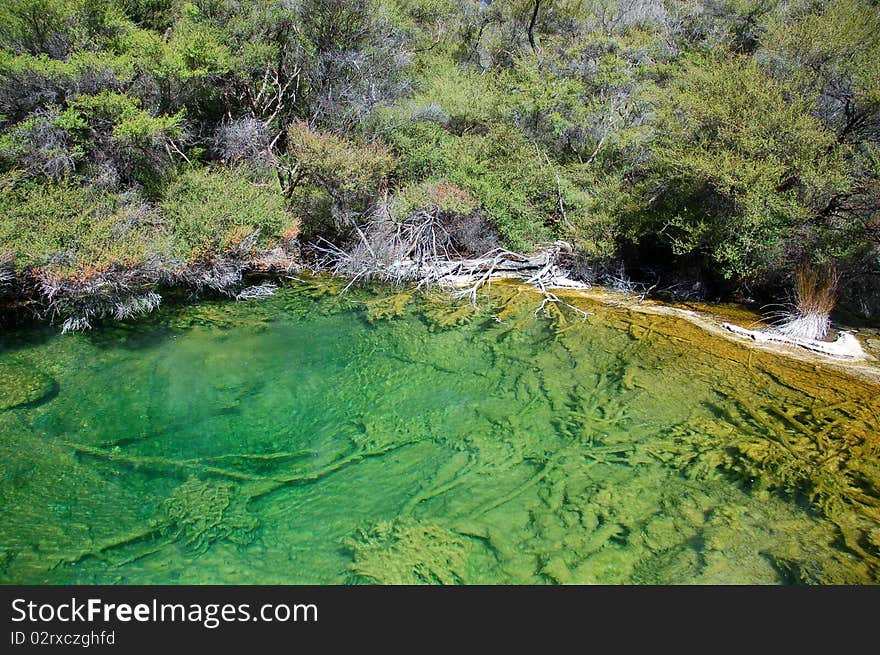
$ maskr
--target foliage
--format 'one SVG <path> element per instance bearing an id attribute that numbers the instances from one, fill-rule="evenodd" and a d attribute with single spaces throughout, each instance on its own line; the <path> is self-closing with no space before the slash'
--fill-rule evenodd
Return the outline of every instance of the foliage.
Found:
<path id="1" fill-rule="evenodd" d="M 161 208 L 175 237 L 174 253 L 182 257 L 191 259 L 232 248 L 254 233 L 259 232 L 259 243 L 266 244 L 279 240 L 284 232 L 293 227 L 293 220 L 285 207 L 282 195 L 275 189 L 259 186 L 249 181 L 243 173 L 235 170 L 202 168 L 184 172 L 171 184 Z"/>
<path id="2" fill-rule="evenodd" d="M 7 160 L 9 166 L 18 166 L 32 175 L 42 175 L 51 179 L 58 179 L 72 171 L 83 155 L 82 149 L 74 144 L 70 134 L 63 127 L 57 113 L 47 111 L 37 112 L 28 119 L 19 123 L 0 137 L 0 156 Z"/>
<path id="3" fill-rule="evenodd" d="M 25 268 L 63 260 L 70 267 L 144 260 L 154 251 L 199 258 L 241 242 L 245 232 L 260 230 L 259 247 L 301 228 L 304 243 L 321 236 L 342 243 L 352 229 L 389 207 L 401 221 L 422 210 L 444 213 L 477 242 L 524 250 L 561 238 L 574 244 L 581 259 L 601 268 L 623 257 L 628 269 L 655 268 L 660 276 L 705 274 L 776 293 L 805 264 L 834 267 L 842 273 L 841 294 L 855 288 L 846 278 L 880 271 L 880 18 L 871 0 L 638 0 L 463 0 L 10 0 L 0 7 L 0 174 L 4 174 L 4 248 Z M 115 245 L 113 228 L 130 206 L 153 218 Z M 466 207 L 446 207 L 432 193 L 443 186 L 461 191 Z"/>
<path id="4" fill-rule="evenodd" d="M 315 181 L 333 195 L 340 198 L 350 195 L 372 194 L 376 192 L 380 184 L 391 171 L 394 161 L 387 148 L 380 144 L 371 142 L 358 143 L 330 132 L 311 130 L 304 122 L 296 122 L 288 130 L 288 153 L 301 173 Z"/>
<path id="5" fill-rule="evenodd" d="M 34 54 L 45 53 L 54 58 L 63 59 L 71 50 L 86 48 L 101 48 L 107 45 L 125 28 L 123 16 L 119 6 L 112 0 L 7 0 L 0 11 L 0 40 L 11 50 L 17 53 L 27 53 Z"/>
<path id="6" fill-rule="evenodd" d="M 775 17 L 762 41 L 764 48 L 763 57 L 767 57 L 779 70 L 779 74 L 793 77 L 802 87 L 810 92 L 821 94 L 819 106 L 822 113 L 837 129 L 848 134 L 858 128 L 866 128 L 865 124 L 880 106 L 880 19 L 875 6 L 862 0 L 832 0 L 826 3 L 795 3 L 788 13 Z"/>
<path id="7" fill-rule="evenodd" d="M 442 175 L 453 165 L 448 157 L 447 148 L 453 138 L 442 125 L 433 120 L 420 120 L 400 119 L 397 113 L 381 117 L 394 128 L 381 130 L 388 141 L 396 161 L 396 174 L 403 181 L 421 180 Z"/>
<path id="8" fill-rule="evenodd" d="M 487 217 L 498 229 L 507 244 L 514 249 L 530 250 L 540 243 L 551 239 L 553 226 L 563 220 L 562 207 L 568 203 L 573 209 L 577 203 L 572 194 L 566 194 L 567 187 L 562 185 L 559 168 L 551 162 L 540 148 L 530 142 L 521 131 L 508 126 L 496 125 L 486 135 L 468 135 L 451 143 L 449 159 L 453 164 L 448 176 L 451 181 L 468 190 L 480 203 Z"/>
<path id="9" fill-rule="evenodd" d="M 20 271 L 33 266 L 48 266 L 54 270 L 81 271 L 102 268 L 114 263 L 133 264 L 168 250 L 168 236 L 159 216 L 144 202 L 133 194 L 118 194 L 64 182 L 50 184 L 23 180 L 14 174 L 4 176 L 0 182 L 0 251 L 12 255 L 15 268 Z"/>
<path id="10" fill-rule="evenodd" d="M 473 197 L 465 190 L 452 184 L 441 182 L 426 182 L 406 186 L 395 195 L 392 213 L 395 217 L 401 220 L 421 210 L 436 210 L 443 214 L 454 215 L 468 215 L 476 211 L 480 207 Z"/>
<path id="11" fill-rule="evenodd" d="M 464 68 L 445 58 L 434 58 L 424 62 L 424 73 L 420 80 L 418 92 L 406 104 L 411 116 L 418 119 L 438 121 L 456 135 L 483 132 L 490 121 L 498 117 L 501 90 L 498 79 L 494 76 L 468 68 Z"/>
<path id="12" fill-rule="evenodd" d="M 846 149 L 837 144 L 834 133 L 812 114 L 813 98 L 796 95 L 788 82 L 772 78 L 756 62 L 744 56 L 731 54 L 724 57 L 693 58 L 685 59 L 658 100 L 651 178 L 662 190 L 652 218 L 644 226 L 660 231 L 676 253 L 704 252 L 715 261 L 728 276 L 754 277 L 808 256 L 824 257 L 821 229 L 814 219 L 831 198 L 850 189 L 851 177 L 846 165 Z"/>

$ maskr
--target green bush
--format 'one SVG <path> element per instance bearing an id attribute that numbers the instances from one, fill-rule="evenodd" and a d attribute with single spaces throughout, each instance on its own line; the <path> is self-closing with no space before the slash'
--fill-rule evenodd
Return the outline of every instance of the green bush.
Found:
<path id="1" fill-rule="evenodd" d="M 357 141 L 326 131 L 314 131 L 303 121 L 292 123 L 287 132 L 287 152 L 284 156 L 287 171 L 286 176 L 285 192 L 303 223 L 303 231 L 306 236 L 343 234 L 350 230 L 352 221 L 365 222 L 373 205 L 394 167 L 394 157 L 385 145 L 372 141 Z"/>
<path id="2" fill-rule="evenodd" d="M 490 242 L 523 251 L 562 237 L 592 259 L 623 255 L 763 283 L 779 280 L 801 263 L 853 264 L 852 270 L 876 270 L 880 243 L 876 212 L 880 202 L 880 20 L 874 0 L 763 2 L 748 0 L 637 3 L 564 1 L 540 3 L 530 41 L 529 28 L 536 4 L 530 1 L 380 0 L 8 0 L 0 5 L 0 149 L 2 248 L 15 256 L 17 265 L 101 266 L 142 260 L 154 251 L 186 260 L 231 248 L 259 229 L 261 246 L 303 228 L 304 242 L 320 236 L 343 243 L 354 225 L 372 219 L 388 198 L 398 220 L 424 209 L 439 212 L 466 235 L 475 253 Z M 229 169 L 248 161 L 253 169 Z"/>
<path id="3" fill-rule="evenodd" d="M 64 59 L 72 49 L 96 48 L 100 49 L 109 45 L 118 34 L 126 29 L 126 21 L 123 12 L 115 0 L 5 0 L 0 9 L 0 41 L 16 53 L 45 54 L 57 59 Z"/>
<path id="4" fill-rule="evenodd" d="M 334 197 L 371 195 L 376 192 L 381 182 L 387 178 L 394 165 L 393 157 L 384 145 L 373 142 L 358 143 L 327 131 L 314 131 L 305 122 L 299 121 L 289 127 L 287 134 L 289 156 L 300 173 L 324 188 Z"/>
<path id="5" fill-rule="evenodd" d="M 441 180 L 439 181 L 429 181 L 407 185 L 395 193 L 392 205 L 392 216 L 398 220 L 404 220 L 418 211 L 437 211 L 445 215 L 457 215 L 466 216 L 473 213 L 479 209 L 479 204 L 467 191 L 453 184 Z"/>
<path id="6" fill-rule="evenodd" d="M 455 137 L 436 122 L 407 120 L 402 124 L 383 132 L 391 146 L 397 163 L 396 174 L 399 179 L 406 181 L 417 181 L 444 174 L 451 166 L 447 153 L 447 146 Z M 386 118 L 392 124 L 399 120 L 396 114 Z"/>
<path id="7" fill-rule="evenodd" d="M 157 213 L 135 196 L 117 194 L 70 183 L 41 183 L 25 180 L 17 173 L 9 173 L 0 178 L 0 253 L 12 256 L 14 267 L 20 271 L 33 266 L 50 266 L 64 272 L 72 272 L 103 268 L 111 264 L 131 265 L 142 261 L 152 254 L 160 254 L 169 252 L 170 238 Z"/>
<path id="8" fill-rule="evenodd" d="M 834 134 L 813 115 L 813 98 L 801 96 L 787 83 L 773 78 L 753 59 L 740 55 L 686 58 L 657 101 L 656 139 L 653 145 L 653 166 L 649 187 L 662 189 L 643 227 L 666 241 L 677 254 L 700 253 L 712 259 L 728 278 L 756 278 L 773 269 L 782 269 L 800 259 L 820 256 L 832 234 L 822 233 L 819 215 L 830 198 L 849 189 L 851 177 L 847 167 L 847 149 L 838 144 Z"/>
<path id="9" fill-rule="evenodd" d="M 471 193 L 480 204 L 486 216 L 498 229 L 506 246 L 516 250 L 530 250 L 540 243 L 553 239 L 552 224 L 559 220 L 559 191 L 556 178 L 557 170 L 545 157 L 543 152 L 527 140 L 516 127 L 495 126 L 485 135 L 467 135 L 449 142 L 447 158 L 451 163 L 448 179 Z"/>
<path id="10" fill-rule="evenodd" d="M 233 248 L 255 232 L 259 231 L 257 246 L 279 241 L 285 232 L 295 227 L 295 222 L 285 206 L 284 198 L 277 187 L 260 186 L 252 183 L 242 171 L 219 168 L 203 168 L 186 171 L 170 184 L 166 197 L 161 206 L 175 239 L 174 250 L 176 255 L 190 259 Z"/>

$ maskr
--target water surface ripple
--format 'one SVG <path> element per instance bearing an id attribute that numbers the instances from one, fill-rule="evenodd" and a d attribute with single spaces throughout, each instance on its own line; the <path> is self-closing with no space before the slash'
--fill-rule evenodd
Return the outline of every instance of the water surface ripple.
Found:
<path id="1" fill-rule="evenodd" d="M 372 290 L 339 291 L 339 282 L 310 279 L 288 286 L 268 300 L 165 308 L 135 325 L 107 326 L 86 334 L 58 335 L 50 328 L 4 334 L 0 354 L 0 582 L 21 584 L 572 583 L 583 584 L 876 583 L 880 577 L 880 426 L 877 387 L 809 363 L 790 361 L 713 336 L 682 320 L 579 301 L 590 314 L 584 321 L 556 303 L 535 317 L 540 298 L 514 285 L 496 285 L 477 309 L 429 297 Z"/>

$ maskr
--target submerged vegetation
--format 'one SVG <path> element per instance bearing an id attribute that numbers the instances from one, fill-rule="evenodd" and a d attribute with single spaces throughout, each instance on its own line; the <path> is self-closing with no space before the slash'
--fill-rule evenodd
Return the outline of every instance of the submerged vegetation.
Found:
<path id="1" fill-rule="evenodd" d="M 0 293 L 5 306 L 49 317 L 69 329 L 86 328 L 102 317 L 125 317 L 153 310 L 171 285 L 238 295 L 247 284 L 245 273 L 330 265 L 326 250 L 355 258 L 346 267 L 357 272 L 377 248 L 406 257 L 391 241 L 408 229 L 411 245 L 441 236 L 443 257 L 482 255 L 498 247 L 525 253 L 557 240 L 573 245 L 569 274 L 589 282 L 640 285 L 681 299 L 733 298 L 780 302 L 797 287 L 800 299 L 787 314 L 789 330 L 822 337 L 829 302 L 803 304 L 801 271 L 822 269 L 835 278 L 841 302 L 868 318 L 877 318 L 880 244 L 880 19 L 871 0 L 814 1 L 594 0 L 354 0 L 9 0 L 0 11 Z"/>
<path id="2" fill-rule="evenodd" d="M 875 384 L 715 337 L 684 320 L 565 296 L 587 319 L 561 303 L 549 321 L 534 314 L 540 295 L 529 286 L 498 283 L 459 306 L 432 295 L 366 287 L 342 293 L 344 282 L 304 277 L 258 303 L 219 302 L 164 308 L 140 322 L 71 336 L 14 332 L 0 360 L 2 375 L 32 382 L 27 397 L 8 397 L 0 417 L 0 496 L 5 518 L 0 530 L 0 580 L 9 583 L 335 583 L 400 584 L 519 583 L 766 583 L 859 584 L 880 582 L 880 436 Z"/>

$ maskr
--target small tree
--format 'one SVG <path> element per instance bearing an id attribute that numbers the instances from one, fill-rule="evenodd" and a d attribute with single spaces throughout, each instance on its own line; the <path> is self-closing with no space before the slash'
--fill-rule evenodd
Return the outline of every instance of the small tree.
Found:
<path id="1" fill-rule="evenodd" d="M 646 227 L 678 254 L 701 253 L 716 263 L 727 278 L 761 280 L 773 271 L 788 271 L 797 263 L 838 254 L 847 236 L 825 230 L 819 215 L 831 197 L 849 188 L 853 177 L 847 165 L 846 150 L 838 144 L 834 134 L 812 114 L 813 100 L 787 83 L 772 78 L 754 59 L 729 53 L 725 56 L 686 58 L 656 101 L 657 112 L 648 187 L 654 200 L 640 227 L 644 236 Z"/>
<path id="2" fill-rule="evenodd" d="M 280 158 L 279 176 L 286 196 L 291 200 L 302 183 L 309 183 L 328 195 L 332 202 L 333 225 L 331 229 L 342 231 L 356 223 L 359 215 L 363 217 L 375 201 L 394 165 L 394 158 L 385 146 L 375 142 L 357 142 L 330 132 L 313 130 L 302 120 L 291 125 L 287 133 L 287 153 Z M 306 233 L 315 226 L 305 225 Z"/>
<path id="3" fill-rule="evenodd" d="M 359 125 L 370 111 L 379 104 L 399 97 L 408 87 L 408 81 L 402 73 L 410 58 L 402 34 L 395 29 L 381 3 L 376 0 L 303 0 L 300 11 L 301 31 L 300 42 L 303 52 L 303 64 L 306 80 L 302 116 L 314 125 L 346 132 Z"/>

